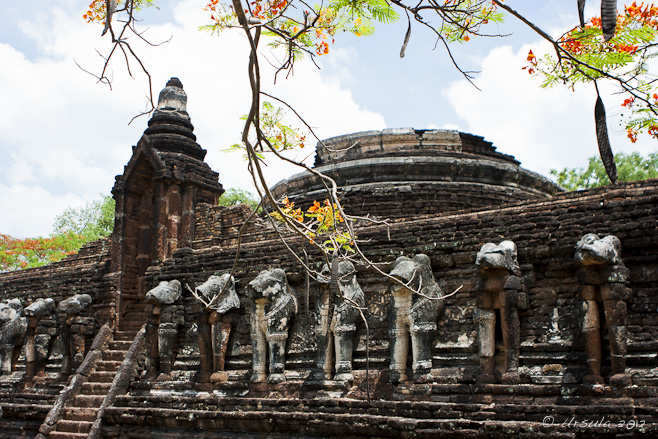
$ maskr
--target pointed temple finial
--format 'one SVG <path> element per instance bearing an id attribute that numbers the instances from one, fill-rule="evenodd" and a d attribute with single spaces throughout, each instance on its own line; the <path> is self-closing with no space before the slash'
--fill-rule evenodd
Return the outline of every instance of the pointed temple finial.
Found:
<path id="1" fill-rule="evenodd" d="M 183 85 L 179 79 L 180 78 L 174 77 L 172 77 L 166 84 L 167 87 L 177 87 L 181 89 L 183 89 Z"/>

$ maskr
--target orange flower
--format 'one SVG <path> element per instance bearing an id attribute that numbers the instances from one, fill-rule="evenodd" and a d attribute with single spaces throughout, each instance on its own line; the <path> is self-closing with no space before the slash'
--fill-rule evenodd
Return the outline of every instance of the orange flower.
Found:
<path id="1" fill-rule="evenodd" d="M 321 207 L 320 203 L 316 201 L 314 201 L 313 205 L 308 209 L 308 213 L 314 213 L 318 211 Z"/>

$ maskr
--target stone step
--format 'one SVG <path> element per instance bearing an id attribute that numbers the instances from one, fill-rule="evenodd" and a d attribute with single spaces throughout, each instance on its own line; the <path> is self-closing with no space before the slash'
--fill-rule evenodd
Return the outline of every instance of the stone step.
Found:
<path id="1" fill-rule="evenodd" d="M 142 325 L 147 321 L 148 317 L 148 315 L 143 316 L 141 315 L 135 315 L 137 316 L 132 316 L 128 319 L 124 319 L 121 323 L 122 327 L 122 329 L 127 328 L 134 328 L 136 327 L 141 328 Z"/>
<path id="2" fill-rule="evenodd" d="M 133 340 L 115 340 L 108 343 L 108 349 L 113 350 L 123 350 L 127 351 L 131 345 L 132 341 Z"/>
<path id="3" fill-rule="evenodd" d="M 321 434 L 325 437 L 405 437 L 430 438 L 448 437 L 469 438 L 505 438 L 509 437 L 567 439 L 590 437 L 637 437 L 646 435 L 657 437 L 658 427 L 655 418 L 645 420 L 642 431 L 626 431 L 622 428 L 612 432 L 605 427 L 580 425 L 576 427 L 568 421 L 573 419 L 582 423 L 585 419 L 608 420 L 615 426 L 621 419 L 613 414 L 575 413 L 567 416 L 552 412 L 548 407 L 538 407 L 527 416 L 521 416 L 517 419 L 510 419 L 504 411 L 496 413 L 487 411 L 471 413 L 437 411 L 436 416 L 412 418 L 403 413 L 399 415 L 380 413 L 376 414 L 326 411 L 319 413 L 304 411 L 281 412 L 277 406 L 275 410 L 261 411 L 243 410 L 239 407 L 228 410 L 170 410 L 145 405 L 140 408 L 129 409 L 116 407 L 108 409 L 107 419 L 116 419 L 120 416 L 125 428 L 131 425 L 143 427 L 146 418 L 149 425 L 156 426 L 164 424 L 166 420 L 175 416 L 179 437 L 184 437 L 183 430 L 194 432 L 206 429 L 220 429 L 227 434 L 236 433 L 243 437 L 255 437 L 265 424 L 274 427 L 274 434 L 286 432 L 291 436 L 298 437 L 295 433 L 303 433 L 303 438 Z M 623 418 L 638 420 L 632 413 L 617 412 Z M 277 423 L 268 424 L 275 418 Z M 169 436 L 159 435 L 163 439 Z"/>
<path id="4" fill-rule="evenodd" d="M 110 382 L 87 382 L 82 384 L 81 390 L 83 394 L 88 395 L 106 395 L 113 384 Z"/>
<path id="5" fill-rule="evenodd" d="M 76 433 L 88 433 L 91 429 L 93 422 L 87 421 L 60 420 L 57 424 L 55 430 L 59 432 Z"/>
<path id="6" fill-rule="evenodd" d="M 32 439 L 39 428 L 42 423 L 34 420 L 27 421 L 23 419 L 14 420 L 10 419 L 2 419 L 1 426 L 0 437 L 9 439 L 26 438 Z"/>
<path id="7" fill-rule="evenodd" d="M 85 439 L 88 437 L 88 433 L 76 433 L 70 432 L 52 431 L 48 436 L 49 439 Z"/>
<path id="8" fill-rule="evenodd" d="M 126 353 L 126 351 L 122 350 L 106 350 L 103 354 L 103 359 L 107 361 L 107 360 L 112 361 L 117 361 L 121 362 L 125 359 Z"/>
<path id="9" fill-rule="evenodd" d="M 65 411 L 64 419 L 72 421 L 81 421 L 94 422 L 96 418 L 97 413 L 97 409 L 74 407 L 68 407 Z"/>
<path id="10" fill-rule="evenodd" d="M 74 399 L 73 405 L 76 407 L 89 408 L 98 408 L 102 403 L 105 397 L 104 395 L 88 395 L 80 394 L 82 395 L 77 395 Z"/>
<path id="11" fill-rule="evenodd" d="M 116 375 L 116 371 L 106 370 L 97 370 L 90 375 L 86 383 L 111 383 Z"/>
<path id="12" fill-rule="evenodd" d="M 127 334 L 120 338 L 115 336 L 115 340 L 128 340 L 132 341 L 137 332 L 140 330 L 145 320 L 140 323 L 122 325 L 121 330 Z"/>
<path id="13" fill-rule="evenodd" d="M 141 326 L 139 328 L 127 330 L 119 330 L 115 332 L 114 337 L 114 341 L 128 341 L 132 342 Z"/>
<path id="14" fill-rule="evenodd" d="M 98 372 L 112 371 L 113 372 L 117 371 L 122 362 L 123 361 L 111 360 L 102 360 L 97 363 L 96 370 Z"/>
<path id="15" fill-rule="evenodd" d="M 455 394 L 452 401 L 373 401 L 369 403 L 360 400 L 338 399 L 319 400 L 307 399 L 273 400 L 266 398 L 232 397 L 224 397 L 218 400 L 211 396 L 199 395 L 192 397 L 178 395 L 175 401 L 168 401 L 167 406 L 169 410 L 191 410 L 219 412 L 263 412 L 274 411 L 292 416 L 297 412 L 314 413 L 319 416 L 330 413 L 340 413 L 356 415 L 375 415 L 421 419 L 451 419 L 462 417 L 476 421 L 490 419 L 523 421 L 532 420 L 540 422 L 548 413 L 561 421 L 570 417 L 590 414 L 612 417 L 628 413 L 628 409 L 634 405 L 634 416 L 638 419 L 648 422 L 658 418 L 658 409 L 655 396 L 629 398 L 610 395 L 594 403 L 588 399 L 568 398 L 561 396 L 540 398 L 535 396 L 521 397 L 517 395 L 459 395 Z M 131 396 L 119 396 L 114 407 L 137 409 L 147 407 L 157 407 L 161 402 L 161 395 Z M 526 393 L 532 393 L 532 389 L 528 389 Z"/>

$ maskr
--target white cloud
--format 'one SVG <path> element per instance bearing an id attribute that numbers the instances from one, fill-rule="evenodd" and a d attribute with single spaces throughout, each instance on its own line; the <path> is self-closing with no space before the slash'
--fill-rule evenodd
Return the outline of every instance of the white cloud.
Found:
<path id="1" fill-rule="evenodd" d="M 11 232 L 16 231 L 29 230 L 29 236 L 47 236 L 50 232 L 54 217 L 62 212 L 62 206 L 79 206 L 85 204 L 81 198 L 72 193 L 61 196 L 55 196 L 42 186 L 15 184 L 8 185 L 0 184 L 0 199 L 2 199 L 3 209 L 0 209 L 0 223 L 2 227 L 1 233 L 22 237 L 26 236 Z"/>
<path id="2" fill-rule="evenodd" d="M 95 73 L 100 71 L 102 61 L 93 49 L 107 54 L 107 39 L 100 39 L 100 26 L 85 24 L 74 9 L 51 8 L 21 23 L 21 29 L 33 37 L 41 54 L 29 59 L 8 44 L 0 44 L 0 91 L 6 111 L 0 119 L 0 155 L 9 159 L 0 178 L 0 196 L 3 201 L 3 213 L 0 217 L 0 232 L 22 237 L 32 235 L 47 235 L 55 215 L 68 206 L 79 206 L 103 193 L 108 193 L 116 175 L 121 173 L 131 154 L 130 146 L 136 143 L 146 127 L 147 118 L 141 118 L 126 126 L 131 117 L 144 108 L 147 82 L 135 62 L 130 63 L 135 79 L 128 78 L 122 58 L 116 57 L 110 65 L 109 74 L 114 80 L 112 89 L 97 83 L 93 78 L 76 67 L 75 62 Z M 239 154 L 227 155 L 219 150 L 239 141 L 242 127 L 239 117 L 248 111 L 250 93 L 246 74 L 248 58 L 245 38 L 236 33 L 225 33 L 220 38 L 198 31 L 198 26 L 207 19 L 196 0 L 178 2 L 174 12 L 175 23 L 152 26 L 146 35 L 150 41 L 159 42 L 172 37 L 171 42 L 153 49 L 134 41 L 135 46 L 152 75 L 155 96 L 172 75 L 180 78 L 189 97 L 188 107 L 199 143 L 209 152 L 205 160 L 218 172 L 225 187 L 249 187 L 250 183 L 245 164 Z M 306 63 L 297 65 L 295 77 L 271 87 L 272 67 L 263 66 L 263 85 L 295 106 L 324 137 L 385 126 L 382 115 L 361 108 L 341 82 L 350 78 L 343 72 L 327 80 L 325 74 Z M 272 165 L 267 168 L 271 184 L 296 171 L 284 166 Z M 346 62 L 354 56 L 347 53 L 342 55 Z M 300 157 L 310 154 L 311 150 L 302 150 Z"/>
<path id="3" fill-rule="evenodd" d="M 451 83 L 443 92 L 459 116 L 465 123 L 465 130 L 474 134 L 483 135 L 496 146 L 500 152 L 514 155 L 528 169 L 547 176 L 551 168 L 574 167 L 586 166 L 587 158 L 598 154 L 594 121 L 595 90 L 592 84 L 579 85 L 573 92 L 565 87 L 546 89 L 541 88 L 539 78 L 532 77 L 522 68 L 530 48 L 538 55 L 548 50 L 547 46 L 540 42 L 526 45 L 515 53 L 508 45 L 491 50 L 482 62 L 477 84 L 483 91 L 478 91 L 464 80 Z M 629 142 L 625 133 L 619 126 L 620 97 L 612 95 L 606 86 L 603 95 L 608 117 L 608 126 L 612 147 L 615 152 L 641 151 L 644 155 L 656 149 L 651 140 L 643 139 L 634 144 Z"/>

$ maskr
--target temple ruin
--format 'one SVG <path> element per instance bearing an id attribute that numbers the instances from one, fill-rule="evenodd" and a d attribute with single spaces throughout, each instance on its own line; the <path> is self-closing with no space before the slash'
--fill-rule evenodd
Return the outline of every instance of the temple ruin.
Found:
<path id="1" fill-rule="evenodd" d="M 224 191 L 218 175 L 204 161 L 206 152 L 196 141 L 181 81 L 172 77 L 160 95 L 158 106 L 112 191 L 116 204 L 114 234 L 86 245 L 78 253 L 48 266 L 0 274 L 0 438 L 321 438 L 649 437 L 658 436 L 658 179 L 567 193 L 546 178 L 524 169 L 481 137 L 450 130 L 393 129 L 358 133 L 326 140 L 318 145 L 315 167 L 338 181 L 340 198 L 352 213 L 390 219 L 389 225 L 358 223 L 363 252 L 386 273 L 408 285 L 404 288 L 371 268 L 343 261 L 338 267 L 340 299 L 330 303 L 327 278 L 310 279 L 271 226 L 256 214 L 243 229 L 237 271 L 230 278 L 240 229 L 252 210 L 245 205 L 223 207 L 216 204 Z M 300 173 L 273 186 L 274 193 L 305 207 L 323 197 L 321 183 L 310 173 Z M 311 248 L 307 248 L 310 262 L 320 273 L 331 271 Z M 302 249 L 301 238 L 289 235 L 288 245 Z"/>

